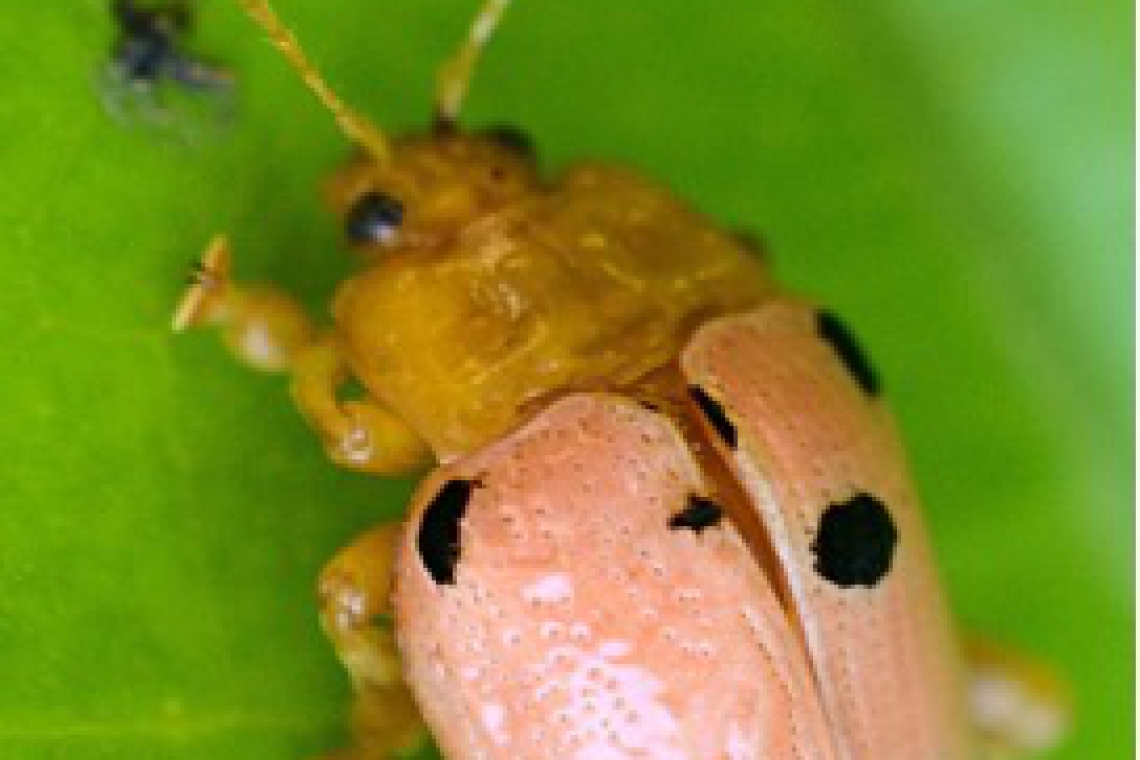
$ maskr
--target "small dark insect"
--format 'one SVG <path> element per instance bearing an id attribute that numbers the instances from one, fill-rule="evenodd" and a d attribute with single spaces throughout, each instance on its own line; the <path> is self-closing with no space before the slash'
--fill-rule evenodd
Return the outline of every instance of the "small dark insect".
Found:
<path id="1" fill-rule="evenodd" d="M 191 91 L 226 94 L 231 88 L 235 79 L 228 71 L 198 58 L 183 47 L 192 27 L 193 15 L 190 0 L 174 0 L 160 4 L 141 4 L 135 0 L 111 0 L 110 11 L 118 32 L 111 54 L 102 71 L 101 84 L 105 104 L 112 115 L 127 121 L 136 115 L 153 122 L 170 121 L 169 116 L 159 102 L 159 88 L 165 83 L 171 83 Z"/>

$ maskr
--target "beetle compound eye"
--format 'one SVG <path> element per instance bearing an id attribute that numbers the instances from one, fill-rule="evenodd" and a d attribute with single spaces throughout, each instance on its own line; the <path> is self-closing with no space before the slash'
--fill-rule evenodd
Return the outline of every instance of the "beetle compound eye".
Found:
<path id="1" fill-rule="evenodd" d="M 717 525 L 723 517 L 723 509 L 715 502 L 704 497 L 690 495 L 686 507 L 672 516 L 668 522 L 668 526 L 672 529 L 688 529 L 698 533 L 707 528 Z"/>
<path id="2" fill-rule="evenodd" d="M 390 195 L 377 191 L 370 191 L 359 197 L 349 209 L 345 219 L 345 234 L 351 243 L 361 245 L 373 244 L 390 245 L 397 239 L 398 230 L 403 220 L 404 212 L 402 204 Z"/>
<path id="3" fill-rule="evenodd" d="M 458 562 L 461 550 L 460 539 L 460 523 L 465 513 L 475 481 L 454 479 L 447 482 L 428 505 L 424 512 L 417 535 L 417 548 L 427 570 L 437 584 L 453 584 L 455 567 Z"/>
<path id="4" fill-rule="evenodd" d="M 898 539 L 897 529 L 885 505 L 878 498 L 862 492 L 847 501 L 830 504 L 822 515 L 816 537 L 811 547 L 816 556 L 815 570 L 823 577 L 841 587 L 860 585 L 870 588 L 876 585 L 889 571 Z"/>
<path id="5" fill-rule="evenodd" d="M 862 350 L 853 335 L 835 315 L 826 311 L 820 311 L 817 316 L 817 329 L 819 334 L 831 347 L 850 374 L 868 395 L 876 395 L 879 390 L 879 380 L 866 355 Z"/>

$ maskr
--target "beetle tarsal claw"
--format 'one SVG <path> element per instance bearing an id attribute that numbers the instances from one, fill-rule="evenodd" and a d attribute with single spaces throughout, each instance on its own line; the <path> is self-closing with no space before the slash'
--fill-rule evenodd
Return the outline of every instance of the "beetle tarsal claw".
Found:
<path id="1" fill-rule="evenodd" d="M 212 239 L 199 261 L 193 268 L 190 284 L 179 303 L 172 318 L 171 326 L 173 331 L 180 332 L 209 320 L 217 306 L 221 303 L 221 295 L 229 281 L 230 263 L 230 246 L 227 236 L 219 235 Z"/>
<path id="2" fill-rule="evenodd" d="M 371 461 L 375 454 L 375 447 L 371 433 L 366 426 L 356 423 L 348 431 L 345 435 L 334 441 L 330 452 L 334 460 L 361 467 Z"/>

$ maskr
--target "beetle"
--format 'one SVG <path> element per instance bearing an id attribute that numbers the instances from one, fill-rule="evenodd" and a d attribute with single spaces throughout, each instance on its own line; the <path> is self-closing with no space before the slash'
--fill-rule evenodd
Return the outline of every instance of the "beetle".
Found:
<path id="1" fill-rule="evenodd" d="M 321 620 L 355 684 L 356 757 L 382 757 L 418 744 L 426 726 L 448 758 L 848 758 L 854 760 L 958 760 L 1050 743 L 1062 721 L 1049 684 L 1005 654 L 976 656 L 972 671 L 952 629 L 917 501 L 875 369 L 838 316 L 786 292 L 773 282 L 751 246 L 688 208 L 672 194 L 631 171 L 602 164 L 581 164 L 552 179 L 540 174 L 530 144 L 512 129 L 463 130 L 457 117 L 478 57 L 508 2 L 487 0 L 457 55 L 443 68 L 432 127 L 393 139 L 339 100 L 265 0 L 241 0 L 358 149 L 335 177 L 328 195 L 364 265 L 336 289 L 332 327 L 317 328 L 294 300 L 273 286 L 236 283 L 225 236 L 211 242 L 174 317 L 174 328 L 216 325 L 237 357 L 252 366 L 291 375 L 293 398 L 336 464 L 371 474 L 398 474 L 439 463 L 418 488 L 405 523 L 373 528 L 333 559 L 320 578 Z"/>

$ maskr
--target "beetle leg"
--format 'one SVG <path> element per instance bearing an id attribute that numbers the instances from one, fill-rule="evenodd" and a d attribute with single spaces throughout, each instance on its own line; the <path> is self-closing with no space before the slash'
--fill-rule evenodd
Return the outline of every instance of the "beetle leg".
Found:
<path id="1" fill-rule="evenodd" d="M 430 461 L 429 451 L 421 438 L 398 417 L 369 398 L 345 401 L 338 398 L 337 391 L 350 376 L 334 337 L 326 334 L 303 349 L 295 360 L 292 391 L 295 403 L 324 441 L 326 450 L 333 461 L 347 468 L 382 474 L 406 473 L 421 467 Z"/>
<path id="2" fill-rule="evenodd" d="M 238 285 L 230 278 L 230 251 L 227 239 L 221 235 L 210 243 L 174 316 L 173 328 L 178 331 L 201 324 L 220 327 L 226 344 L 239 361 L 260 370 L 291 372 L 293 396 L 298 408 L 322 438 L 330 459 L 350 469 L 387 474 L 405 473 L 430 460 L 425 444 L 402 420 L 370 399 L 342 401 L 336 393 L 350 376 L 333 335 L 318 332 L 298 301 L 271 285 Z"/>
<path id="3" fill-rule="evenodd" d="M 351 677 L 356 694 L 351 723 L 356 746 L 332 756 L 337 760 L 374 760 L 414 749 L 426 740 L 427 732 L 402 676 L 391 619 L 390 594 L 392 568 L 398 533 L 397 524 L 387 524 L 371 529 L 338 553 L 323 571 L 319 583 L 321 623 Z"/>
<path id="4" fill-rule="evenodd" d="M 1048 749 L 1058 744 L 1068 726 L 1069 712 L 1064 689 L 1051 672 L 1035 661 L 990 642 L 971 637 L 966 644 L 970 714 L 987 760 L 1005 760 Z"/>
<path id="5" fill-rule="evenodd" d="M 314 328 L 303 308 L 291 297 L 271 285 L 239 286 L 230 279 L 230 250 L 228 240 L 222 235 L 212 240 L 191 277 L 191 283 L 177 309 L 172 321 L 172 327 L 176 332 L 198 325 L 212 325 L 221 328 L 225 343 L 238 359 L 249 366 L 265 371 L 286 371 L 300 348 L 313 340 Z"/>

